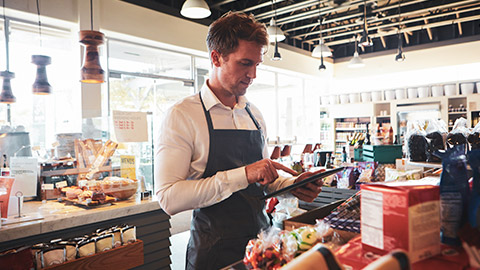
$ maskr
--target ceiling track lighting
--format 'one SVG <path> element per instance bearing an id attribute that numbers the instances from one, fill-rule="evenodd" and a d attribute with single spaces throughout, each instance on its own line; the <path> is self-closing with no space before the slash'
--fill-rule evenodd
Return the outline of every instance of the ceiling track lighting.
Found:
<path id="1" fill-rule="evenodd" d="M 314 57 L 319 58 L 323 56 L 328 57 L 332 56 L 332 52 L 330 48 L 324 43 L 322 34 L 322 30 L 321 13 L 320 6 L 321 4 L 319 0 L 318 6 L 319 16 L 318 14 L 319 32 L 320 40 L 318 45 L 314 47 L 314 49 L 312 52 L 312 57 Z"/>
<path id="2" fill-rule="evenodd" d="M 3 13 L 4 27 L 5 41 L 6 63 L 6 70 L 1 72 L 0 71 L 0 75 L 3 79 L 2 86 L 2 90 L 0 94 L 0 103 L 10 104 L 16 102 L 16 98 L 13 94 L 11 87 L 11 79 L 15 78 L 15 74 L 9 71 L 9 34 L 8 36 L 9 28 L 9 22 L 5 15 L 5 0 L 3 0 Z M 10 119 L 7 120 L 10 122 Z"/>
<path id="3" fill-rule="evenodd" d="M 272 17 L 270 21 L 270 25 L 267 28 L 267 33 L 269 37 L 269 42 L 273 43 L 276 42 L 280 42 L 286 39 L 284 32 L 281 29 L 281 28 L 277 26 L 276 21 L 276 9 L 274 6 L 274 1 L 272 0 L 272 9 L 274 12 L 274 17 Z"/>
<path id="4" fill-rule="evenodd" d="M 353 57 L 350 61 L 348 65 L 349 68 L 357 68 L 364 67 L 365 65 L 361 57 L 359 56 L 358 51 L 357 40 L 356 36 L 354 36 L 355 42 L 355 47 L 354 45 L 355 51 Z"/>
<path id="5" fill-rule="evenodd" d="M 401 14 L 400 5 L 401 1 L 399 0 L 398 3 L 398 47 L 397 54 L 395 57 L 395 61 L 399 62 L 403 62 L 405 60 L 405 56 L 403 52 L 402 39 L 401 33 L 400 30 L 400 24 Z"/>
<path id="6" fill-rule="evenodd" d="M 361 36 L 360 43 L 357 45 L 363 47 L 368 47 L 373 46 L 373 42 L 371 38 L 368 35 L 367 23 L 366 10 L 366 1 L 364 0 L 364 14 L 363 23 L 364 21 L 363 29 L 362 38 Z"/>
<path id="7" fill-rule="evenodd" d="M 86 83 L 101 83 L 105 82 L 105 73 L 100 64 L 99 53 L 98 46 L 104 44 L 104 34 L 98 31 L 93 31 L 93 5 L 92 0 L 90 0 L 91 29 L 92 30 L 81 30 L 79 34 L 79 42 L 85 47 L 83 64 L 81 70 L 81 77 L 80 81 Z"/>
<path id="8" fill-rule="evenodd" d="M 201 19 L 209 17 L 211 14 L 211 12 L 207 3 L 203 0 L 186 0 L 182 6 L 180 13 L 183 16 L 192 19 Z"/>
<path id="9" fill-rule="evenodd" d="M 32 87 L 33 93 L 39 95 L 47 95 L 51 93 L 51 86 L 48 81 L 46 70 L 46 65 L 51 64 L 51 57 L 43 55 L 32 55 L 31 62 L 37 66 L 36 74 L 36 78 L 34 83 Z M 42 47 L 41 23 L 40 16 L 39 0 L 36 0 L 36 2 L 38 21 L 39 31 L 40 47 Z"/>

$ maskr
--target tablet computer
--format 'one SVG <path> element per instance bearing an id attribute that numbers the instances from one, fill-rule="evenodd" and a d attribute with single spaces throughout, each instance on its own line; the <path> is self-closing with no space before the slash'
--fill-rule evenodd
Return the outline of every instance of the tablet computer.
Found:
<path id="1" fill-rule="evenodd" d="M 262 197 L 261 200 L 265 200 L 270 198 L 284 193 L 307 184 L 308 183 L 318 180 L 337 173 L 342 171 L 346 168 L 344 167 L 340 167 L 336 168 L 319 173 L 313 175 L 298 182 L 292 184 L 288 186 L 273 192 Z"/>

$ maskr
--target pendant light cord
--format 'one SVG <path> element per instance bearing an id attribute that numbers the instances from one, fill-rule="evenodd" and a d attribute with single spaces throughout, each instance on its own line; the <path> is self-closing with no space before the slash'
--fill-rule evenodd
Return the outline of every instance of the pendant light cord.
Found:
<path id="1" fill-rule="evenodd" d="M 91 29 L 93 32 L 93 0 L 90 0 L 90 5 L 91 21 Z"/>
<path id="2" fill-rule="evenodd" d="M 3 0 L 3 12 L 4 26 L 4 30 L 6 46 L 6 71 L 9 71 L 9 47 L 8 45 L 9 41 L 8 24 L 5 13 L 5 0 Z"/>
<path id="3" fill-rule="evenodd" d="M 318 3 L 318 18 L 319 26 L 320 42 L 321 42 L 323 38 L 322 35 L 322 30 L 321 15 L 321 8 L 320 10 L 321 1 L 319 0 Z"/>
<path id="4" fill-rule="evenodd" d="M 399 44 L 398 47 L 400 48 L 402 47 L 401 42 L 402 42 L 401 38 L 401 34 L 400 30 L 401 26 L 400 22 L 401 18 L 401 7 L 400 3 L 401 5 L 401 0 L 399 0 L 398 3 L 398 33 L 397 31 L 398 35 L 398 40 Z"/>
<path id="5" fill-rule="evenodd" d="M 42 47 L 42 39 L 41 24 L 40 15 L 39 0 L 36 0 L 37 13 L 38 19 L 39 34 L 40 40 L 40 47 Z"/>

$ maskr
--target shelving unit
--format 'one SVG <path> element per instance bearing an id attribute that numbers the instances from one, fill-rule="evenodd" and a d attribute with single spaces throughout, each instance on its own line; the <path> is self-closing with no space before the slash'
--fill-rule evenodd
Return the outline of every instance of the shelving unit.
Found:
<path id="1" fill-rule="evenodd" d="M 352 118 L 335 118 L 335 152 L 336 158 L 340 158 L 343 148 L 347 146 L 348 143 L 352 137 L 356 133 L 364 133 L 368 132 L 368 126 L 371 122 L 371 117 L 354 117 Z"/>

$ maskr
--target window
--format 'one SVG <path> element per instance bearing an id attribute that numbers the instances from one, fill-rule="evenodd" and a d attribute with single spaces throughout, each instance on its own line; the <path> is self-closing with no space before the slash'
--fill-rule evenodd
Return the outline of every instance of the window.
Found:
<path id="1" fill-rule="evenodd" d="M 15 73 L 15 78 L 11 80 L 12 90 L 17 102 L 10 105 L 10 110 L 6 104 L 0 104 L 0 124 L 11 126 L 12 130 L 22 125 L 29 134 L 30 146 L 38 146 L 51 149 L 57 133 L 72 133 L 81 131 L 81 113 L 79 73 L 80 66 L 79 59 L 79 46 L 72 31 L 73 25 L 59 21 L 56 27 L 42 26 L 42 35 L 40 40 L 37 24 L 13 18 L 6 18 L 10 27 L 9 43 L 9 70 Z M 36 74 L 36 66 L 31 63 L 31 56 L 37 54 L 51 56 L 51 64 L 47 66 L 47 76 L 52 88 L 52 94 L 45 96 L 33 95 L 32 88 Z M 2 27 L 2 54 L 5 48 L 4 30 Z M 1 56 L 1 69 L 6 70 L 6 64 Z"/>

